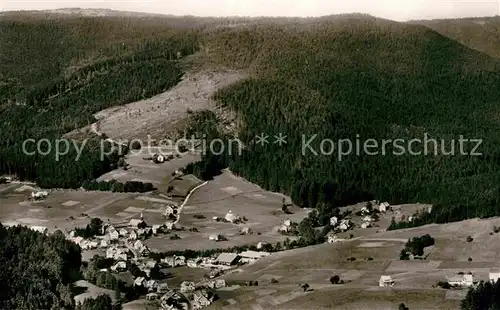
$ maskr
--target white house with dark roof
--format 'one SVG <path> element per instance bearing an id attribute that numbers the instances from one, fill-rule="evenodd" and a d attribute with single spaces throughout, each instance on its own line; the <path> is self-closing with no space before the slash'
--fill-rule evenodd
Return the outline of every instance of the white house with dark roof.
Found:
<path id="1" fill-rule="evenodd" d="M 194 282 L 186 281 L 185 281 L 181 283 L 180 290 L 181 293 L 189 293 L 194 291 L 196 287 Z"/>
<path id="2" fill-rule="evenodd" d="M 382 275 L 379 280 L 379 286 L 382 287 L 392 287 L 394 285 L 394 281 L 392 280 L 391 276 Z"/>
<path id="3" fill-rule="evenodd" d="M 383 202 L 378 206 L 378 210 L 381 212 L 387 212 L 389 210 L 390 206 L 391 205 L 387 202 Z"/>

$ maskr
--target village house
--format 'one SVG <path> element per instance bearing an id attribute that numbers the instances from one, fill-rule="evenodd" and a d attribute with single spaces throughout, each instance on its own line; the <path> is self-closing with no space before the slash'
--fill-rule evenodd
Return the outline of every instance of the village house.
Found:
<path id="1" fill-rule="evenodd" d="M 447 277 L 447 282 L 452 286 L 469 287 L 473 286 L 473 275 L 471 274 L 465 274 L 463 275 L 455 275 Z"/>
<path id="2" fill-rule="evenodd" d="M 204 290 L 199 290 L 194 292 L 193 297 L 193 301 L 192 306 L 193 304 L 193 310 L 199 310 L 204 308 L 210 306 L 213 300 L 213 296 L 210 296 L 208 292 Z"/>
<path id="3" fill-rule="evenodd" d="M 80 245 L 80 243 L 85 239 L 82 237 L 74 237 L 70 238 L 71 241 L 78 245 Z"/>
<path id="4" fill-rule="evenodd" d="M 45 198 L 47 197 L 49 193 L 46 191 L 39 191 L 37 192 L 33 192 L 31 193 L 31 197 L 36 200 Z"/>
<path id="5" fill-rule="evenodd" d="M 242 228 L 240 233 L 244 235 L 248 235 L 251 234 L 251 231 L 250 227 L 246 227 Z"/>
<path id="6" fill-rule="evenodd" d="M 364 229 L 371 227 L 373 225 L 369 222 L 364 222 L 361 224 L 361 228 Z"/>
<path id="7" fill-rule="evenodd" d="M 211 279 L 212 279 L 219 276 L 221 273 L 221 271 L 216 268 L 214 268 L 210 270 L 208 277 Z"/>
<path id="8" fill-rule="evenodd" d="M 383 275 L 380 278 L 379 282 L 379 286 L 382 287 L 392 287 L 394 285 L 394 281 L 392 280 L 391 276 L 387 276 Z"/>
<path id="9" fill-rule="evenodd" d="M 133 247 L 136 250 L 141 252 L 142 251 L 147 247 L 142 243 L 142 241 L 140 240 L 138 240 L 134 242 Z"/>
<path id="10" fill-rule="evenodd" d="M 290 219 L 286 219 L 282 225 L 280 226 L 279 231 L 285 233 L 287 233 L 291 231 L 291 229 L 292 223 Z"/>
<path id="11" fill-rule="evenodd" d="M 160 293 L 164 293 L 168 291 L 169 289 L 168 284 L 166 283 L 159 283 L 157 288 L 157 292 Z"/>
<path id="12" fill-rule="evenodd" d="M 224 279 L 218 279 L 213 282 L 215 282 L 214 284 L 214 288 L 217 289 L 221 288 L 226 287 L 226 283 Z"/>
<path id="13" fill-rule="evenodd" d="M 174 256 L 174 266 L 177 267 L 181 267 L 186 266 L 186 258 L 183 256 Z"/>
<path id="14" fill-rule="evenodd" d="M 181 296 L 176 292 L 172 290 L 170 290 L 163 295 L 160 300 L 161 300 L 161 308 L 171 310 L 178 309 L 174 307 L 178 302 L 183 300 L 183 297 Z"/>
<path id="15" fill-rule="evenodd" d="M 116 230 L 114 230 L 110 232 L 109 235 L 110 240 L 113 241 L 118 240 L 120 236 L 118 231 Z"/>
<path id="16" fill-rule="evenodd" d="M 148 293 L 146 296 L 146 300 L 153 301 L 153 300 L 157 300 L 159 297 L 160 296 L 156 293 Z"/>
<path id="17" fill-rule="evenodd" d="M 80 243 L 80 247 L 85 250 L 89 250 L 98 248 L 99 244 L 97 241 L 92 241 L 84 240 Z"/>
<path id="18" fill-rule="evenodd" d="M 128 235 L 128 231 L 124 228 L 121 228 L 119 231 L 119 235 L 122 237 L 126 237 Z"/>
<path id="19" fill-rule="evenodd" d="M 235 264 L 239 262 L 240 257 L 238 254 L 234 253 L 222 253 L 217 257 L 216 262 L 217 264 L 221 265 L 230 266 Z"/>
<path id="20" fill-rule="evenodd" d="M 249 251 L 245 251 L 243 252 L 242 252 L 238 255 L 241 257 L 241 261 L 245 263 L 252 263 L 258 260 L 259 259 L 270 255 L 271 254 L 267 252 Z"/>
<path id="21" fill-rule="evenodd" d="M 496 283 L 500 278 L 500 272 L 490 272 L 489 275 L 489 281 L 492 283 Z"/>
<path id="22" fill-rule="evenodd" d="M 346 231 L 350 229 L 352 224 L 350 220 L 348 219 L 344 219 L 339 223 L 341 224 L 337 227 L 342 231 Z"/>
<path id="23" fill-rule="evenodd" d="M 256 247 L 258 250 L 263 249 L 266 244 L 267 246 L 267 243 L 265 242 L 259 242 Z"/>
<path id="24" fill-rule="evenodd" d="M 137 231 L 132 231 L 129 236 L 128 239 L 131 240 L 137 240 L 138 236 L 136 232 Z"/>
<path id="25" fill-rule="evenodd" d="M 163 155 L 159 154 L 154 154 L 152 157 L 152 161 L 157 164 L 164 163 L 165 161 L 165 157 Z"/>
<path id="26" fill-rule="evenodd" d="M 111 270 L 117 272 L 122 271 L 127 269 L 127 265 L 126 261 L 120 261 L 118 262 L 110 268 Z"/>
<path id="27" fill-rule="evenodd" d="M 181 293 L 189 293 L 194 292 L 195 288 L 195 283 L 193 282 L 185 281 L 181 283 L 180 290 Z"/>
<path id="28" fill-rule="evenodd" d="M 144 287 L 148 289 L 150 291 L 156 291 L 158 286 L 158 284 L 156 280 L 151 280 L 153 279 L 149 280 L 144 283 Z"/>
<path id="29" fill-rule="evenodd" d="M 207 288 L 210 289 L 217 289 L 222 288 L 226 286 L 225 280 L 221 279 L 216 279 L 218 280 L 213 280 L 207 281 L 202 283 L 202 286 Z"/>
<path id="30" fill-rule="evenodd" d="M 197 268 L 198 266 L 202 261 L 202 259 L 200 258 L 194 258 L 196 259 L 191 259 L 187 260 L 187 266 L 191 268 Z"/>
<path id="31" fill-rule="evenodd" d="M 176 230 L 176 226 L 174 222 L 169 222 L 165 223 L 165 225 L 166 229 L 171 230 Z"/>
<path id="32" fill-rule="evenodd" d="M 335 216 L 334 216 L 330 218 L 330 226 L 334 227 L 335 226 L 338 224 L 338 218 Z"/>
<path id="33" fill-rule="evenodd" d="M 175 258 L 173 257 L 166 257 L 162 259 L 160 259 L 160 262 L 164 264 L 169 267 L 175 267 Z"/>
<path id="34" fill-rule="evenodd" d="M 109 246 L 110 244 L 110 242 L 108 240 L 102 239 L 100 243 L 100 247 L 103 248 L 105 248 Z"/>
<path id="35" fill-rule="evenodd" d="M 231 210 L 225 215 L 225 220 L 232 223 L 236 222 L 238 220 L 238 216 L 234 215 Z"/>
<path id="36" fill-rule="evenodd" d="M 372 222 L 375 220 L 370 216 L 366 216 L 361 220 L 364 222 Z"/>
<path id="37" fill-rule="evenodd" d="M 379 212 L 387 212 L 389 210 L 390 206 L 391 205 L 387 202 L 382 202 L 384 203 L 381 203 L 378 207 Z"/>
<path id="38" fill-rule="evenodd" d="M 85 240 L 82 240 L 79 244 L 79 245 L 82 250 L 85 250 L 89 249 L 89 243 L 90 243 L 89 241 L 84 239 Z"/>
<path id="39" fill-rule="evenodd" d="M 175 206 L 169 205 L 167 206 L 166 206 L 163 214 L 164 216 L 169 217 L 171 215 L 173 215 L 177 213 L 175 208 L 173 207 Z"/>
<path id="40" fill-rule="evenodd" d="M 48 228 L 43 226 L 30 226 L 32 227 L 28 227 L 32 230 L 43 234 L 47 234 L 48 232 Z"/>
<path id="41" fill-rule="evenodd" d="M 117 260 L 121 260 L 126 261 L 128 258 L 128 249 L 113 247 L 109 247 L 111 248 L 107 248 L 106 253 L 106 258 L 109 258 Z"/>
<path id="42" fill-rule="evenodd" d="M 148 268 L 152 269 L 156 267 L 157 263 L 155 260 L 149 260 L 145 263 L 145 267 Z"/>
<path id="43" fill-rule="evenodd" d="M 220 235 L 216 234 L 212 234 L 214 235 L 210 235 L 209 238 L 210 241 L 215 241 L 217 242 L 221 240 L 222 239 Z"/>
<path id="44" fill-rule="evenodd" d="M 143 219 L 131 219 L 128 225 L 130 227 L 136 229 L 140 228 L 140 226 L 142 227 L 146 226 L 146 224 Z"/>
<path id="45" fill-rule="evenodd" d="M 144 286 L 145 281 L 146 281 L 144 277 L 137 277 L 134 281 L 134 286 Z"/>
<path id="46" fill-rule="evenodd" d="M 162 231 L 162 225 L 153 225 L 151 229 L 152 229 L 152 233 L 154 234 L 161 233 Z"/>

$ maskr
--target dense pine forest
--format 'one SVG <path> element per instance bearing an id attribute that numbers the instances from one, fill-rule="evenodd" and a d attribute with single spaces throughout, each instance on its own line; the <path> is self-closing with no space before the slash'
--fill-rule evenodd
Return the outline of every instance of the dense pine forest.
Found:
<path id="1" fill-rule="evenodd" d="M 0 125 L 0 133 L 4 138 L 0 144 L 0 173 L 13 174 L 24 180 L 36 180 L 41 187 L 77 188 L 85 181 L 93 179 L 115 167 L 121 154 L 113 154 L 101 159 L 101 144 L 98 138 L 71 147 L 69 154 L 56 158 L 55 150 L 56 140 L 69 132 L 95 122 L 93 114 L 103 109 L 150 97 L 175 85 L 183 74 L 179 62 L 182 58 L 193 53 L 198 48 L 193 31 L 173 28 L 165 24 L 122 18 L 77 18 L 59 19 L 36 17 L 24 20 L 13 16 L 0 19 Z M 23 143 L 28 139 L 38 142 L 42 139 L 49 139 L 53 149 L 49 149 L 46 142 L 42 145 L 43 156 L 39 151 L 29 156 L 23 150 Z M 37 144 L 32 142 L 25 145 L 28 153 L 34 152 Z M 84 148 L 79 158 L 76 148 Z M 106 143 L 102 143 L 107 148 L 111 147 Z"/>
<path id="2" fill-rule="evenodd" d="M 447 222 L 473 217 L 487 217 L 500 214 L 498 176 L 495 170 L 499 163 L 498 122 L 495 115 L 500 101 L 500 73 L 498 60 L 464 46 L 425 27 L 361 17 L 302 24 L 253 26 L 248 29 L 224 29 L 213 35 L 220 57 L 229 62 L 254 68 L 260 74 L 220 92 L 215 96 L 222 104 L 236 110 L 246 125 L 238 133 L 247 146 L 241 156 L 209 157 L 204 163 L 215 163 L 204 169 L 210 171 L 212 166 L 229 166 L 232 171 L 268 189 L 290 194 L 294 202 L 302 206 L 324 208 L 328 213 L 337 206 L 373 198 L 387 200 L 393 203 L 422 202 L 435 204 L 431 214 L 424 214 L 411 223 L 403 223 L 394 228 L 418 225 L 430 222 Z M 389 147 L 385 156 L 351 155 L 339 159 L 336 155 L 302 154 L 303 136 L 310 137 L 317 134 L 313 148 L 317 151 L 323 138 L 359 140 L 375 139 L 380 142 L 385 139 L 424 139 L 425 135 L 438 141 L 438 155 L 393 155 L 394 148 Z M 478 156 L 461 155 L 455 144 L 455 155 L 442 155 L 443 151 L 450 152 L 453 139 L 457 144 L 461 135 L 469 139 L 482 139 Z M 278 147 L 272 143 L 262 147 L 255 143 L 255 136 L 265 132 L 271 136 L 281 132 L 288 136 L 286 146 Z M 474 145 L 465 146 L 465 152 L 471 152 Z"/>
<path id="3" fill-rule="evenodd" d="M 59 232 L 49 237 L 24 227 L 6 228 L 0 225 L 0 240 L 2 245 L 0 249 L 0 276 L 1 280 L 0 308 L 5 309 L 74 309 L 74 302 L 72 288 L 72 283 L 80 277 L 81 254 L 80 249 L 76 244 L 66 240 L 64 235 Z"/>
<path id="4" fill-rule="evenodd" d="M 0 146 L 0 173 L 13 173 L 24 179 L 33 179 L 45 187 L 77 187 L 116 166 L 120 154 L 114 154 L 102 160 L 97 157 L 98 139 L 86 145 L 79 163 L 70 155 L 56 162 L 53 156 L 27 156 L 22 154 L 21 144 L 26 138 L 55 140 L 68 132 L 94 122 L 93 113 L 105 108 L 152 96 L 176 84 L 186 69 L 186 57 L 197 53 L 196 63 L 215 68 L 221 66 L 247 70 L 252 73 L 250 78 L 218 92 L 215 97 L 221 105 L 236 111 L 241 125 L 236 135 L 246 144 L 242 155 L 207 156 L 202 163 L 187 167 L 198 175 L 208 178 L 224 167 L 267 189 L 290 194 L 295 204 L 306 207 L 317 207 L 327 213 L 344 204 L 375 198 L 395 203 L 419 202 L 435 204 L 432 213 L 423 215 L 411 223 L 402 223 L 392 228 L 500 214 L 500 177 L 496 171 L 500 163 L 500 137 L 498 133 L 498 116 L 500 97 L 500 63 L 498 59 L 470 48 L 458 42 L 422 25 L 394 22 L 363 15 L 349 15 L 302 19 L 228 19 L 100 17 L 60 17 L 36 15 L 23 19 L 14 14 L 0 17 L 0 120 L 3 139 Z M 438 152 L 451 150 L 451 143 L 462 135 L 468 139 L 483 139 L 478 150 L 482 156 L 461 156 L 456 145 L 455 155 L 393 155 L 394 147 L 388 146 L 386 155 L 349 155 L 339 159 L 336 152 L 331 155 L 302 154 L 303 139 L 317 135 L 311 147 L 318 150 L 322 139 L 378 140 L 393 139 L 423 139 L 425 135 L 446 143 L 437 145 Z M 282 133 L 287 136 L 287 144 L 281 147 L 271 143 L 263 147 L 255 143 L 255 136 L 262 133 L 272 136 Z M 213 123 L 218 121 L 211 115 L 202 115 L 197 122 L 214 137 Z M 468 145 L 465 150 L 471 152 L 473 145 Z"/>

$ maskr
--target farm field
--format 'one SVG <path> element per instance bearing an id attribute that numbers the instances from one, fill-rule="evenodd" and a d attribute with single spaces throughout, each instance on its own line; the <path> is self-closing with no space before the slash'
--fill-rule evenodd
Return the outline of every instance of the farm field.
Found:
<path id="1" fill-rule="evenodd" d="M 283 241 L 287 238 L 294 238 L 281 235 L 276 229 L 287 219 L 298 222 L 308 215 L 308 210 L 292 206 L 288 209 L 294 213 L 287 215 L 281 211 L 282 198 L 289 199 L 280 194 L 268 192 L 226 171 L 195 191 L 181 211 L 177 227 L 183 229 L 169 234 L 154 236 L 146 240 L 145 244 L 153 250 L 160 251 L 174 250 L 226 248 L 263 242 L 274 243 Z M 86 227 L 91 217 L 97 217 L 118 227 L 126 225 L 132 218 L 139 218 L 141 214 L 148 225 L 162 224 L 166 222 L 162 214 L 166 205 L 180 205 L 183 200 L 181 196 L 169 199 L 167 195 L 157 192 L 144 194 L 100 192 L 77 190 L 52 190 L 46 199 L 36 201 L 29 199 L 32 192 L 39 189 L 24 185 L 4 186 L 0 189 L 6 189 L 0 195 L 0 221 L 4 223 L 46 227 L 52 231 L 58 229 L 68 232 L 76 227 Z M 202 182 L 189 174 L 176 179 L 171 183 L 180 196 L 184 195 Z M 240 225 L 213 221 L 214 216 L 222 218 L 230 211 L 248 220 Z M 209 235 L 218 234 L 225 236 L 228 240 L 219 242 L 209 241 Z M 241 230 L 246 227 L 250 228 L 250 234 L 240 235 Z M 169 240 L 174 233 L 180 236 L 180 240 Z M 196 219 L 193 215 L 204 215 L 204 219 Z M 191 228 L 196 228 L 197 232 L 190 231 Z M 146 176 L 150 178 L 149 172 Z"/>
<path id="2" fill-rule="evenodd" d="M 253 264 L 243 267 L 224 277 L 228 283 L 244 283 L 250 281 L 258 281 L 259 287 L 242 286 L 236 290 L 220 292 L 224 299 L 213 304 L 209 309 L 395 309 L 402 302 L 411 309 L 457 309 L 467 290 L 463 289 L 446 290 L 434 287 L 438 281 L 445 281 L 447 276 L 471 272 L 474 276 L 474 281 L 487 281 L 489 272 L 499 270 L 500 264 L 496 258 L 500 253 L 500 247 L 494 245 L 499 243 L 500 234 L 493 233 L 493 226 L 500 226 L 500 218 L 484 220 L 472 220 L 440 225 L 429 225 L 411 229 L 382 232 L 372 235 L 362 236 L 332 244 L 325 244 L 275 253 Z M 429 233 L 436 241 L 435 245 L 426 249 L 427 260 L 399 261 L 399 254 L 407 239 Z M 379 287 L 378 282 L 381 275 L 389 275 L 396 282 L 392 288 Z M 347 283 L 339 285 L 330 285 L 329 278 L 335 274 Z M 310 284 L 310 291 L 304 293 L 299 286 L 304 283 Z M 468 235 L 473 236 L 473 242 L 465 241 Z M 359 229 L 354 229 L 353 234 L 358 235 Z M 350 256 L 356 260 L 350 261 Z"/>
<path id="3" fill-rule="evenodd" d="M 279 194 L 266 191 L 257 186 L 237 177 L 227 170 L 194 192 L 182 211 L 178 225 L 186 229 L 175 233 L 182 239 L 176 240 L 169 240 L 169 235 L 149 239 L 145 242 L 150 248 L 161 250 L 165 248 L 176 250 L 189 249 L 201 249 L 224 248 L 253 244 L 261 242 L 274 243 L 284 241 L 287 237 L 280 234 L 277 230 L 284 220 L 289 219 L 295 222 L 299 222 L 308 215 L 308 210 L 292 207 L 288 208 L 294 213 L 286 216 L 281 210 L 282 199 L 289 201 L 289 198 Z M 214 221 L 213 217 L 224 218 L 229 211 L 248 220 L 244 223 L 238 224 L 220 222 Z M 209 241 L 209 235 L 220 234 L 229 240 L 219 242 Z M 241 230 L 246 227 L 250 228 L 250 234 L 240 235 Z M 196 228 L 199 232 L 190 232 L 189 228 Z M 200 219 L 194 216 L 204 216 Z"/>
<path id="4" fill-rule="evenodd" d="M 96 217 L 116 225 L 123 225 L 127 223 L 133 218 L 139 218 L 142 213 L 146 222 L 153 224 L 165 223 L 162 214 L 165 205 L 176 203 L 160 197 L 155 199 L 152 195 L 142 194 L 99 192 L 79 190 L 52 190 L 45 199 L 37 201 L 29 199 L 32 191 L 37 189 L 25 186 L 18 186 L 18 188 L 3 193 L 0 197 L 0 221 L 5 224 L 20 224 L 30 226 L 45 226 L 51 231 L 58 229 L 69 231 L 76 227 L 84 227 L 88 224 L 91 217 Z"/>
<path id="5" fill-rule="evenodd" d="M 129 165 L 128 170 L 118 169 L 114 170 L 107 173 L 98 178 L 99 181 L 106 181 L 115 180 L 123 183 L 129 181 L 138 181 L 146 183 L 152 183 L 159 191 L 166 192 L 167 188 L 168 188 L 167 183 L 173 179 L 172 173 L 184 167 L 190 163 L 200 160 L 200 155 L 191 151 L 178 157 L 160 164 L 156 164 L 146 158 L 150 158 L 155 154 L 160 154 L 164 155 L 171 154 L 175 154 L 175 149 L 156 147 L 145 147 L 139 150 L 132 150 L 126 157 L 126 161 Z"/>

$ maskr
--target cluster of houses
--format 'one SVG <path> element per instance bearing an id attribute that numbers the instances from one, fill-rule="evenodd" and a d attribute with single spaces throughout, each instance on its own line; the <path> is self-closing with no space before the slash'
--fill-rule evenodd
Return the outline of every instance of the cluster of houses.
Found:
<path id="1" fill-rule="evenodd" d="M 446 281 L 451 287 L 458 288 L 469 288 L 474 286 L 478 282 L 474 280 L 474 275 L 471 273 L 466 274 L 460 273 L 459 274 L 446 277 Z M 379 287 L 390 287 L 394 286 L 395 281 L 390 277 L 392 276 L 382 275 L 379 280 Z M 489 281 L 492 283 L 496 283 L 500 278 L 500 272 L 489 272 Z"/>
<path id="2" fill-rule="evenodd" d="M 226 287 L 226 284 L 224 280 L 214 280 L 199 283 L 189 282 L 188 281 L 182 282 L 178 291 L 168 290 L 160 298 L 158 293 L 150 293 L 145 297 L 149 300 L 154 300 L 159 299 L 161 307 L 161 309 L 170 310 L 176 310 L 187 309 L 190 302 L 193 310 L 199 310 L 209 306 L 214 302 L 215 296 L 210 290 Z"/>
<path id="3" fill-rule="evenodd" d="M 192 308 L 198 310 L 207 307 L 213 303 L 215 296 L 210 292 L 227 286 L 223 279 L 214 279 L 224 271 L 240 263 L 252 263 L 259 259 L 270 255 L 271 253 L 255 251 L 244 251 L 238 254 L 236 253 L 222 253 L 212 257 L 187 259 L 183 256 L 174 256 L 161 259 L 160 262 L 163 266 L 176 267 L 206 268 L 211 270 L 207 280 L 197 283 L 186 281 L 182 282 L 179 288 L 178 292 L 171 290 L 164 291 L 165 287 L 161 287 L 156 281 L 141 277 L 135 279 L 134 285 L 147 288 L 149 293 L 145 296 L 149 300 L 159 300 L 161 304 L 162 309 L 175 310 L 185 309 L 185 303 L 182 301 L 186 298 L 190 301 Z M 147 267 L 153 267 L 153 262 Z"/>

